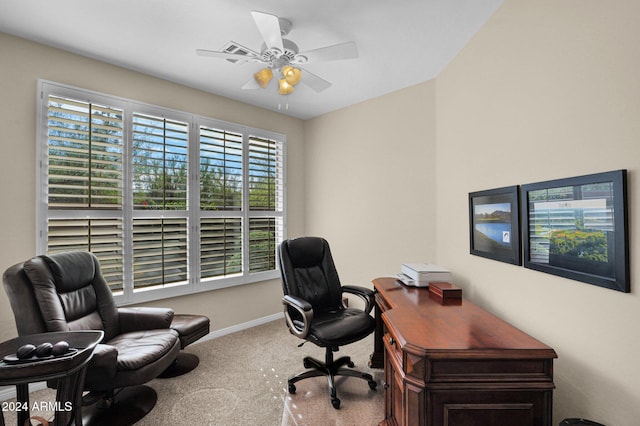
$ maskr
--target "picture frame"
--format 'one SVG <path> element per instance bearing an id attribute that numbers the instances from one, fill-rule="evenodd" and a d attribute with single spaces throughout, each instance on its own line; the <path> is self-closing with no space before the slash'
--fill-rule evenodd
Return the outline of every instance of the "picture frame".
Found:
<path id="1" fill-rule="evenodd" d="M 519 187 L 515 185 L 505 187 L 469 193 L 469 218 L 470 254 L 516 265 L 522 265 L 520 234 Z"/>
<path id="2" fill-rule="evenodd" d="M 630 289 L 629 278 L 629 251 L 627 197 L 627 174 L 625 169 L 607 172 L 522 185 L 521 193 L 524 264 L 527 268 L 611 289 L 628 293 Z"/>

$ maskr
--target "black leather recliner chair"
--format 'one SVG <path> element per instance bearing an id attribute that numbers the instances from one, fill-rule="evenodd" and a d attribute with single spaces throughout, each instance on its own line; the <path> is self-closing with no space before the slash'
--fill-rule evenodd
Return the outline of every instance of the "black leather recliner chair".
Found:
<path id="1" fill-rule="evenodd" d="M 181 348 L 178 332 L 170 328 L 174 315 L 172 309 L 144 307 L 119 308 L 115 305 L 111 291 L 101 274 L 98 259 L 90 252 L 68 252 L 46 256 L 39 256 L 10 267 L 3 275 L 4 286 L 14 313 L 19 336 L 58 331 L 91 330 L 102 330 L 105 338 L 96 348 L 87 369 L 84 389 L 103 396 L 106 403 L 98 404 L 101 408 L 94 410 L 83 408 L 84 423 L 97 424 L 132 424 L 151 410 L 157 399 L 155 391 L 147 386 L 139 386 L 155 378 L 174 362 Z"/>
<path id="2" fill-rule="evenodd" d="M 288 379 L 288 389 L 291 394 L 296 392 L 295 382 L 310 377 L 327 376 L 332 405 L 336 409 L 340 407 L 340 401 L 337 397 L 334 377 L 339 375 L 356 377 L 367 380 L 370 388 L 375 390 L 377 383 L 370 374 L 348 369 L 343 366 L 354 367 L 352 360 L 347 356 L 334 360 L 333 353 L 341 346 L 361 340 L 373 332 L 375 328 L 375 320 L 370 314 L 375 302 L 373 290 L 362 287 L 341 285 L 327 241 L 316 237 L 303 237 L 283 241 L 278 249 L 284 295 L 283 302 L 286 322 L 291 333 L 300 338 L 326 348 L 325 363 L 310 357 L 304 357 L 304 366 L 311 369 Z M 353 294 L 361 298 L 365 304 L 365 309 L 348 308 L 343 305 L 343 292 Z"/>

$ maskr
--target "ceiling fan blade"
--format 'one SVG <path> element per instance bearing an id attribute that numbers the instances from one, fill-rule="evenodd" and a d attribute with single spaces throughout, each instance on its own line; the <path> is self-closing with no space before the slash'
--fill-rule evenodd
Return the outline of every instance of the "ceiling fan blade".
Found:
<path id="1" fill-rule="evenodd" d="M 261 87 L 253 77 L 251 79 L 244 84 L 241 88 L 241 89 L 246 90 L 250 90 L 257 89 L 261 88 Z"/>
<path id="2" fill-rule="evenodd" d="M 272 49 L 277 49 L 280 53 L 284 52 L 281 30 L 279 20 L 277 16 L 257 11 L 252 11 L 251 13 L 258 28 L 266 44 L 267 48 Z"/>
<path id="3" fill-rule="evenodd" d="M 253 52 L 245 55 L 243 54 L 232 53 L 217 51 L 202 49 L 196 49 L 196 53 L 200 56 L 211 57 L 226 59 L 237 61 L 239 60 L 250 61 L 264 62 L 261 57 Z"/>
<path id="4" fill-rule="evenodd" d="M 314 62 L 340 60 L 356 58 L 358 57 L 358 50 L 355 42 L 351 42 L 353 41 L 311 50 L 297 54 L 291 62 L 302 64 Z"/>
<path id="5" fill-rule="evenodd" d="M 306 70 L 302 70 L 302 77 L 300 81 L 315 91 L 320 92 L 325 90 L 329 88 L 332 84 L 318 76 Z"/>

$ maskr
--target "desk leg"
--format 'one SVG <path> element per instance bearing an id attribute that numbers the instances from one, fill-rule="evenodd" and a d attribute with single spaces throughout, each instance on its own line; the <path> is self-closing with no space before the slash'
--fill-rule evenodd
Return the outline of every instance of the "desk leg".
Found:
<path id="1" fill-rule="evenodd" d="M 30 407 L 28 384 L 20 384 L 16 386 L 16 400 L 20 403 L 20 407 L 24 407 L 28 409 L 24 410 L 19 410 L 17 413 L 17 421 L 18 425 L 24 425 L 30 416 L 29 405 Z"/>
<path id="2" fill-rule="evenodd" d="M 384 366 L 384 356 L 383 333 L 384 333 L 383 326 L 383 322 L 381 316 L 382 312 L 377 301 L 376 300 L 375 311 L 375 315 L 376 327 L 374 333 L 374 352 L 371 354 L 369 362 L 369 367 L 374 368 L 378 368 L 382 369 Z"/>

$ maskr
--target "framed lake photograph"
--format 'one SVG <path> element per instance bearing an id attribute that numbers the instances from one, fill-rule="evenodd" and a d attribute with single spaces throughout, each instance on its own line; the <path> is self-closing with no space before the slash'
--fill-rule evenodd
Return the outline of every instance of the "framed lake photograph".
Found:
<path id="1" fill-rule="evenodd" d="M 524 256 L 524 267 L 623 292 L 629 292 L 629 247 L 627 218 L 626 169 L 608 172 L 523 185 L 521 190 Z"/>
<path id="2" fill-rule="evenodd" d="M 520 223 L 518 185 L 500 188 L 469 193 L 469 208 L 470 250 L 471 254 L 521 266 Z"/>

